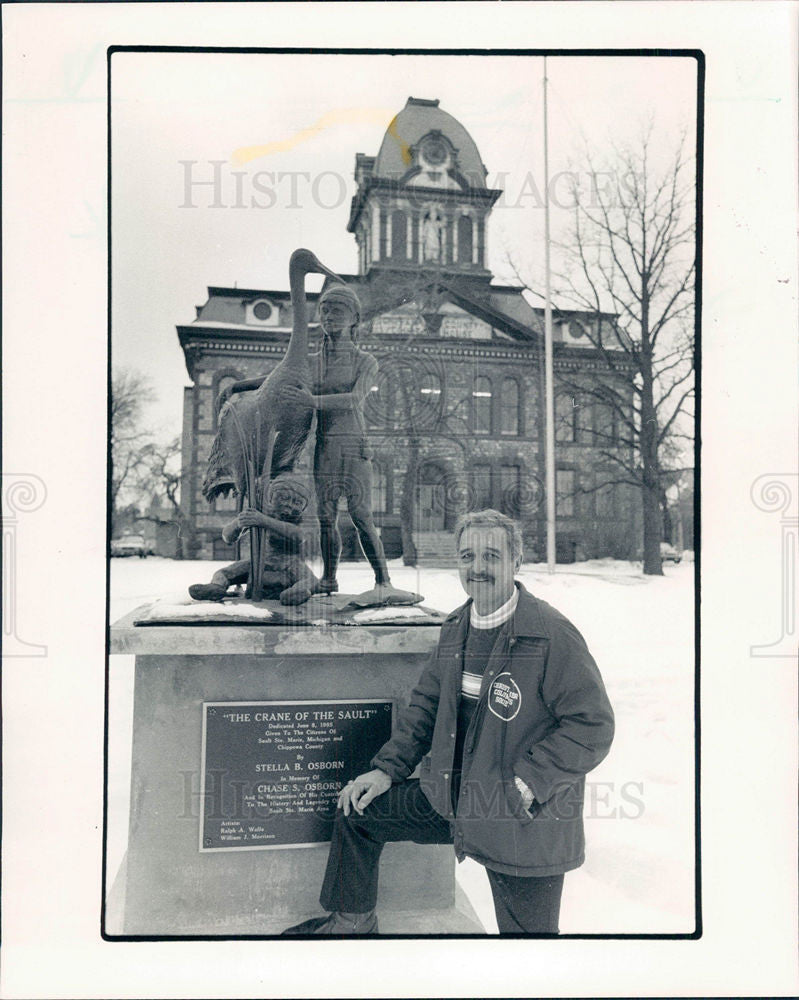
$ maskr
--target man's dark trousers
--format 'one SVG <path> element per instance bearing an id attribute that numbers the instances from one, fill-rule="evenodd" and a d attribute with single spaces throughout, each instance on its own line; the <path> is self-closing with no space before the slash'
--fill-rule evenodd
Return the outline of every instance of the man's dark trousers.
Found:
<path id="1" fill-rule="evenodd" d="M 379 861 L 384 843 L 399 841 L 411 841 L 422 844 L 452 844 L 452 836 L 449 823 L 435 811 L 422 791 L 418 780 L 410 779 L 391 786 L 388 791 L 374 799 L 360 816 L 353 810 L 347 818 L 340 809 L 337 813 L 320 901 L 325 910 L 360 913 L 374 909 L 377 900 Z M 563 874 L 544 877 L 521 877 L 508 875 L 487 869 L 500 933 L 557 933 Z"/>

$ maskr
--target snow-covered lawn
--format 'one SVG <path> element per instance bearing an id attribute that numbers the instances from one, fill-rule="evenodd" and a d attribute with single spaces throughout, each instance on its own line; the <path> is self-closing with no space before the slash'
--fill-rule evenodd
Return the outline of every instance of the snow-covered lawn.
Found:
<path id="1" fill-rule="evenodd" d="M 694 928 L 694 564 L 666 565 L 663 577 L 643 577 L 639 565 L 604 559 L 560 567 L 552 577 L 541 564 L 524 564 L 518 577 L 532 593 L 560 609 L 582 632 L 602 672 L 617 717 L 616 739 L 608 758 L 589 776 L 585 807 L 587 850 L 586 865 L 566 877 L 560 927 L 562 933 L 691 933 Z M 133 657 L 113 656 L 110 663 L 108 884 L 113 881 L 126 847 L 132 711 Z M 188 584 L 207 580 L 222 563 L 173 561 L 153 557 L 111 560 L 111 623 L 139 605 L 164 597 L 184 597 Z M 465 600 L 456 569 L 409 569 L 397 561 L 389 564 L 394 585 L 424 594 L 426 604 L 447 612 Z M 485 870 L 468 860 L 458 867 L 459 881 L 489 933 L 497 930 Z M 360 593 L 373 585 L 367 564 L 343 564 L 338 575 L 342 592 Z"/>

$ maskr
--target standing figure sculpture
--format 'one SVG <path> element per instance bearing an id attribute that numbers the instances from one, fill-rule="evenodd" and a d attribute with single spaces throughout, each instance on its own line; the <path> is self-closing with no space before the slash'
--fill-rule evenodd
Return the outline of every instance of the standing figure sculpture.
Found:
<path id="1" fill-rule="evenodd" d="M 293 408 L 314 408 L 317 414 L 317 426 L 314 471 L 324 572 L 319 590 L 328 593 L 338 591 L 336 576 L 341 550 L 341 539 L 337 526 L 338 502 L 344 496 L 364 552 L 374 572 L 377 596 L 402 593 L 392 589 L 383 548 L 371 511 L 372 469 L 363 413 L 365 399 L 374 384 L 378 368 L 376 358 L 355 345 L 355 331 L 362 315 L 360 301 L 353 290 L 340 282 L 327 287 L 320 299 L 319 308 L 323 337 L 321 349 L 313 359 L 314 370 L 313 391 L 290 385 L 284 387 L 282 395 Z"/>

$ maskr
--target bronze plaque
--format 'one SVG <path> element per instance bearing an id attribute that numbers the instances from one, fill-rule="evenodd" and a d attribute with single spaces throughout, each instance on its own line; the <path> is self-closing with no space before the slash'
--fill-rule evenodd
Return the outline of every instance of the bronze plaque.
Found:
<path id="1" fill-rule="evenodd" d="M 323 701 L 225 702 L 204 703 L 202 762 L 203 798 L 200 835 L 200 851 L 260 849 L 311 846 L 329 841 L 339 792 L 346 782 L 370 769 L 370 760 L 391 735 L 393 702 L 380 700 Z"/>

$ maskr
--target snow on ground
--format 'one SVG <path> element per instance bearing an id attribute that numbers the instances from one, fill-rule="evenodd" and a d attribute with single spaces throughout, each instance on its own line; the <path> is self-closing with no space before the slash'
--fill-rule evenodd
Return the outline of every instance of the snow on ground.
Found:
<path id="1" fill-rule="evenodd" d="M 553 576 L 540 564 L 524 564 L 518 576 L 528 589 L 563 612 L 582 632 L 601 670 L 616 714 L 616 739 L 608 757 L 588 778 L 585 809 L 587 852 L 585 866 L 566 876 L 560 926 L 562 933 L 691 933 L 694 929 L 694 613 L 693 563 L 665 566 L 663 577 L 644 577 L 638 564 L 605 559 L 559 567 Z M 111 662 L 109 721 L 109 808 L 108 875 L 111 886 L 126 846 L 133 691 L 133 656 L 113 656 Z M 183 598 L 189 583 L 209 580 L 221 563 L 151 559 L 112 559 L 110 622 L 156 598 Z M 456 569 L 408 568 L 396 561 L 389 564 L 394 585 L 424 594 L 426 605 L 448 612 L 465 600 Z M 458 867 L 458 880 L 490 934 L 497 932 L 490 891 L 483 867 L 468 860 Z M 365 564 L 343 564 L 338 575 L 342 592 L 358 593 L 373 586 L 372 574 Z"/>

